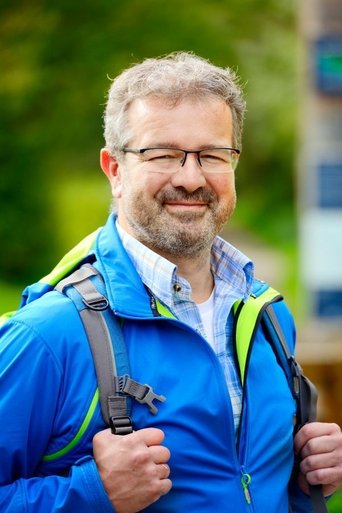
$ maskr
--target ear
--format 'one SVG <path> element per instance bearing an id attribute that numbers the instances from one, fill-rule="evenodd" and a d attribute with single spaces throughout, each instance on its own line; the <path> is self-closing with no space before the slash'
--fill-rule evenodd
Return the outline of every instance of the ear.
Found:
<path id="1" fill-rule="evenodd" d="M 107 149 L 103 148 L 100 153 L 100 164 L 103 171 L 106 175 L 110 183 L 113 197 L 118 198 L 121 196 L 122 183 L 121 182 L 121 167 L 116 157 L 111 155 Z"/>

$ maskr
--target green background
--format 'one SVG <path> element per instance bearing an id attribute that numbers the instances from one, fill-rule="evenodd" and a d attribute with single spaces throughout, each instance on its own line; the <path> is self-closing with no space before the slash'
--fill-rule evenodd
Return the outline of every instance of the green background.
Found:
<path id="1" fill-rule="evenodd" d="M 99 167 L 98 154 L 102 144 L 102 114 L 110 79 L 127 66 L 144 58 L 179 50 L 191 50 L 219 65 L 233 67 L 241 77 L 248 103 L 248 110 L 242 155 L 237 176 L 237 183 L 240 200 L 235 222 L 261 233 L 277 245 L 294 239 L 293 185 L 296 132 L 297 76 L 297 41 L 295 8 L 290 2 L 278 0 L 242 1 L 125 0 L 71 1 L 10 1 L 0 3 L 0 58 L 1 66 L 0 99 L 1 216 L 0 221 L 0 259 L 1 279 L 10 283 L 30 281 L 47 271 L 60 255 L 84 235 L 104 222 L 110 199 L 109 189 Z"/>

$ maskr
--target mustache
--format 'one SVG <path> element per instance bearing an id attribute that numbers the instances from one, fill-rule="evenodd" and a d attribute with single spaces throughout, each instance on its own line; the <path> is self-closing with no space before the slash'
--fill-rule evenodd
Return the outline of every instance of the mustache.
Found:
<path id="1" fill-rule="evenodd" d="M 200 188 L 191 193 L 190 193 L 180 186 L 179 188 L 166 189 L 159 192 L 156 197 L 162 203 L 181 200 L 190 201 L 196 202 L 197 201 L 205 203 L 210 203 L 215 202 L 217 198 L 215 193 L 209 190 L 204 188 Z"/>

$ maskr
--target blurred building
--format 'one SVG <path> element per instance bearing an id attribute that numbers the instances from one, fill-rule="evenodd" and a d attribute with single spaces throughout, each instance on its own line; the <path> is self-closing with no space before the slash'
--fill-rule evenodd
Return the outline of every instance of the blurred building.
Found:
<path id="1" fill-rule="evenodd" d="M 298 205 L 300 232 L 301 277 L 303 292 L 303 301 L 306 306 L 305 321 L 299 331 L 298 356 L 308 374 L 318 384 L 321 395 L 319 413 L 322 420 L 337 420 L 342 426 L 342 7 L 341 0 L 302 0 L 297 2 L 300 13 L 301 54 L 299 60 L 301 76 L 300 115 L 300 133 L 298 167 L 299 184 L 298 191 Z"/>

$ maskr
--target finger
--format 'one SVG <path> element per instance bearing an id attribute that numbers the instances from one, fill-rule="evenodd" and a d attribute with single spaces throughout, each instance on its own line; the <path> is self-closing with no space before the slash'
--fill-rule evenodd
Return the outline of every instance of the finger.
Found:
<path id="1" fill-rule="evenodd" d="M 342 457 L 342 438 L 340 434 L 335 435 L 333 434 L 318 437 L 310 439 L 304 446 L 301 451 L 301 455 L 303 459 L 308 457 L 312 455 L 332 453 L 332 452 L 337 451 Z"/>
<path id="2" fill-rule="evenodd" d="M 305 475 L 309 472 L 314 471 L 321 469 L 327 469 L 332 468 L 337 469 L 342 468 L 341 462 L 342 460 L 340 451 L 334 451 L 334 452 L 322 454 L 318 454 L 312 455 L 303 459 L 300 464 L 300 469 Z"/>
<path id="3" fill-rule="evenodd" d="M 303 448 L 307 443 L 310 440 L 314 438 L 336 434 L 336 435 L 342 433 L 340 428 L 337 424 L 331 423 L 327 423 L 313 422 L 305 425 L 299 430 L 295 437 L 294 442 L 295 452 L 300 453 Z"/>
<path id="4" fill-rule="evenodd" d="M 161 479 L 160 482 L 160 496 L 165 495 L 171 490 L 172 486 L 172 482 L 170 479 L 166 478 L 167 479 Z"/>
<path id="5" fill-rule="evenodd" d="M 159 471 L 159 472 L 160 479 L 165 479 L 169 478 L 170 474 L 170 468 L 168 464 L 163 463 L 158 465 Z"/>
<path id="6" fill-rule="evenodd" d="M 168 448 L 164 446 L 150 446 L 149 449 L 150 454 L 154 463 L 159 464 L 167 463 L 169 461 L 170 457 L 170 452 Z"/>
<path id="7" fill-rule="evenodd" d="M 323 486 L 322 490 L 325 497 L 327 497 L 333 494 L 340 486 L 340 482 L 336 481 L 330 479 L 331 475 L 327 474 L 326 473 L 325 480 L 329 481 L 325 485 L 317 478 L 316 480 L 313 473 L 308 476 L 304 476 L 301 472 L 298 477 L 298 482 L 301 489 L 306 495 L 310 494 L 309 484 L 308 483 L 308 479 L 310 480 L 310 484 L 315 486 L 316 485 L 321 485 Z M 324 480 L 324 476 L 319 477 Z"/>
<path id="8" fill-rule="evenodd" d="M 312 485 L 317 485 L 321 484 L 322 485 L 339 486 L 341 482 L 342 476 L 342 468 L 332 467 L 328 468 L 320 468 L 320 469 L 308 472 L 305 475 L 307 481 Z"/>

